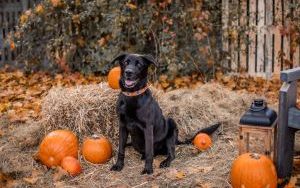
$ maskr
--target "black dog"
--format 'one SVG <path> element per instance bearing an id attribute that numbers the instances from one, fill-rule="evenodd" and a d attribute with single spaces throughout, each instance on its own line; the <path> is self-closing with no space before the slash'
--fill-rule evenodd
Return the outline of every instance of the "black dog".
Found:
<path id="1" fill-rule="evenodd" d="M 152 64 L 156 65 L 155 61 L 151 56 L 134 54 L 122 54 L 115 58 L 112 62 L 119 61 L 121 68 L 121 72 L 120 87 L 122 92 L 120 93 L 117 104 L 117 113 L 119 117 L 119 147 L 118 156 L 116 164 L 112 166 L 111 170 L 117 171 L 121 171 L 124 165 L 125 149 L 129 133 L 131 137 L 131 144 L 138 152 L 142 154 L 142 159 L 145 159 L 145 167 L 141 174 L 149 174 L 153 173 L 153 157 L 157 155 L 167 155 L 167 158 L 160 163 L 160 168 L 169 167 L 171 162 L 175 157 L 175 144 L 191 143 L 192 138 L 183 142 L 178 142 L 178 130 L 175 122 L 172 118 L 165 119 L 158 104 L 152 96 L 147 84 L 147 77 L 148 67 Z M 211 134 L 219 127 L 219 123 L 208 128 L 197 131 Z"/>

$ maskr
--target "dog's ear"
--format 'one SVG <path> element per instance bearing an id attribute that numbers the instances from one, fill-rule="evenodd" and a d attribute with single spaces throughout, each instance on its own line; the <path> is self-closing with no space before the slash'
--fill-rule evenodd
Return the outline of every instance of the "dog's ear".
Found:
<path id="1" fill-rule="evenodd" d="M 150 55 L 141 55 L 140 57 L 149 65 L 154 64 L 156 68 L 157 66 L 158 68 L 158 65 L 155 59 Z"/>
<path id="2" fill-rule="evenodd" d="M 111 64 L 113 64 L 117 61 L 118 61 L 120 65 L 121 61 L 122 63 L 123 61 L 128 54 L 127 53 L 123 53 L 121 54 L 120 54 L 111 61 Z"/>

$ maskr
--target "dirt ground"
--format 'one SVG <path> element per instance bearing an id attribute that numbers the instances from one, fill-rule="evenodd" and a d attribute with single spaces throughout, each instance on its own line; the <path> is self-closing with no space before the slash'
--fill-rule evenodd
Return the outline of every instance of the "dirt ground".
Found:
<path id="1" fill-rule="evenodd" d="M 159 169 L 159 163 L 165 158 L 161 156 L 156 157 L 154 161 L 154 174 L 150 175 L 140 175 L 144 165 L 144 162 L 140 160 L 141 156 L 130 147 L 126 150 L 125 167 L 121 172 L 111 172 L 109 169 L 115 161 L 115 155 L 107 164 L 101 165 L 94 165 L 87 162 L 81 157 L 79 158 L 83 168 L 83 173 L 76 177 L 71 177 L 59 168 L 48 169 L 40 163 L 35 160 L 35 154 L 38 148 L 38 145 L 45 134 L 43 125 L 38 121 L 31 120 L 24 123 L 10 123 L 5 116 L 0 118 L 0 187 L 117 187 L 121 188 L 128 187 L 150 187 L 154 188 L 161 187 L 198 187 L 202 188 L 223 187 L 231 187 L 229 181 L 229 174 L 232 162 L 238 154 L 237 145 L 237 128 L 238 122 L 225 122 L 222 128 L 213 137 L 213 147 L 207 151 L 201 152 L 197 151 L 192 145 L 185 145 L 176 147 L 176 158 L 169 169 Z M 261 150 L 261 140 L 258 138 L 252 139 L 252 144 L 258 146 L 254 150 Z M 296 148 L 300 150 L 300 145 L 296 144 Z M 297 138 L 299 141 L 299 134 Z"/>

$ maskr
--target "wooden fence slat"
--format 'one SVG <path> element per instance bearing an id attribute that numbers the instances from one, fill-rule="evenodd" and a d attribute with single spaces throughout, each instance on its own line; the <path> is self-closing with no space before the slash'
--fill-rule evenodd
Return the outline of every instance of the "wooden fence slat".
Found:
<path id="1" fill-rule="evenodd" d="M 292 55 L 294 56 L 292 56 L 293 64 L 293 68 L 298 67 L 300 66 L 300 43 L 298 42 L 297 41 L 296 45 L 297 45 L 295 49 L 295 51 Z M 300 10 L 299 8 L 295 9 L 296 8 L 293 8 L 292 13 L 292 17 L 294 18 L 298 16 L 299 16 Z M 300 0 L 292 0 L 292 3 L 295 5 L 300 5 Z M 295 45 L 295 44 L 291 44 L 291 45 Z M 297 17 L 296 19 L 298 19 Z"/>
<path id="2" fill-rule="evenodd" d="M 257 15 L 257 50 L 256 48 L 257 52 L 256 62 L 257 62 L 256 68 L 256 72 L 261 73 L 263 73 L 265 68 L 264 67 L 264 60 L 265 60 L 264 56 L 264 52 L 265 38 L 264 39 L 265 31 L 265 24 L 264 20 L 265 16 L 265 5 L 263 0 L 258 0 Z"/>
<path id="3" fill-rule="evenodd" d="M 255 73 L 255 64 L 256 54 L 255 56 L 256 50 L 255 51 L 256 43 L 256 0 L 250 0 L 249 15 L 249 27 L 251 27 L 251 31 L 249 31 L 249 38 L 250 42 L 248 56 L 249 59 L 248 60 L 249 63 L 248 72 L 250 75 L 254 75 Z"/>
<path id="4" fill-rule="evenodd" d="M 0 27 L 0 64 L 3 60 L 4 61 L 3 44 L 2 42 L 3 40 L 3 31 Z"/>
<path id="5" fill-rule="evenodd" d="M 274 73 L 279 74 L 281 70 L 281 63 L 282 63 L 280 55 L 281 51 L 281 35 L 280 31 L 282 22 L 282 13 L 281 0 L 274 0 L 275 2 L 275 23 L 273 33 L 274 31 Z"/>
<path id="6" fill-rule="evenodd" d="M 239 54 L 240 60 L 240 64 L 239 71 L 241 72 L 248 71 L 247 62 L 248 55 L 247 53 L 247 49 L 248 43 L 247 45 L 245 39 L 249 37 L 245 36 L 239 36 L 239 45 L 241 50 L 240 50 Z M 240 23 L 239 23 L 241 27 L 246 27 L 247 25 L 247 0 L 241 0 L 240 7 L 241 10 Z M 245 38 L 242 38 L 243 37 Z"/>
<path id="7" fill-rule="evenodd" d="M 300 65 L 300 48 L 299 44 L 296 48 L 296 50 L 293 57 L 293 67 L 296 68 L 294 67 L 299 67 Z"/>
<path id="8" fill-rule="evenodd" d="M 238 63 L 239 65 L 238 58 L 238 54 L 240 49 L 238 49 L 238 38 L 231 37 L 233 38 L 230 43 L 230 50 L 231 62 L 230 60 L 231 70 L 233 72 L 237 72 L 238 70 Z M 235 32 L 238 28 L 238 16 L 235 17 L 231 16 L 232 20 L 232 24 L 231 26 L 234 30 Z M 233 10 L 237 8 L 239 0 L 231 0 L 231 3 L 229 5 L 229 10 Z"/>
<path id="9" fill-rule="evenodd" d="M 228 51 L 229 51 L 228 34 L 228 30 L 229 12 L 229 0 L 222 0 L 222 29 L 223 33 L 222 38 L 222 49 L 226 54 L 226 56 Z M 229 62 L 227 58 L 228 57 L 224 58 L 222 66 L 224 67 L 228 67 L 229 66 Z"/>
<path id="10" fill-rule="evenodd" d="M 283 38 L 283 54 L 284 52 L 283 61 L 283 70 L 289 69 L 291 68 L 289 62 L 290 64 L 290 39 L 289 35 L 284 35 Z M 284 1 L 283 5 L 282 3 L 284 16 L 283 19 L 283 27 L 284 29 L 288 29 L 289 22 L 287 18 L 287 17 L 290 12 L 289 7 L 290 1 L 288 1 L 284 0 Z"/>
<path id="11" fill-rule="evenodd" d="M 266 24 L 265 22 L 266 28 L 266 32 L 265 57 L 265 67 L 266 77 L 267 79 L 271 78 L 272 73 L 273 57 L 272 59 L 273 47 L 273 32 L 272 28 L 273 20 L 273 1 L 267 0 L 266 3 L 265 8 L 266 12 L 265 17 L 266 15 Z"/>

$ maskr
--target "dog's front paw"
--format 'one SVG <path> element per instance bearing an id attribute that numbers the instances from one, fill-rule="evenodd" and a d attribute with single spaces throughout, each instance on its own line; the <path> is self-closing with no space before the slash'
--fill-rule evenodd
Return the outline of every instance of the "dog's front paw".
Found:
<path id="1" fill-rule="evenodd" d="M 144 170 L 140 173 L 143 174 L 152 174 L 153 172 L 153 168 L 144 168 Z"/>
<path id="2" fill-rule="evenodd" d="M 110 170 L 113 171 L 121 171 L 123 169 L 124 165 L 125 164 L 120 164 L 116 163 L 118 164 L 113 165 Z"/>
<path id="3" fill-rule="evenodd" d="M 167 159 L 165 160 L 160 163 L 160 168 L 165 168 L 170 166 L 171 162 L 171 161 Z"/>

